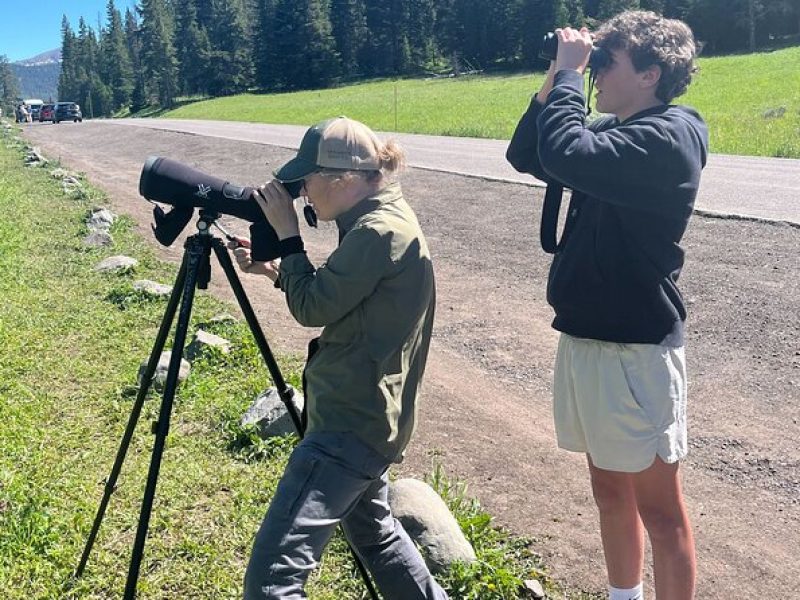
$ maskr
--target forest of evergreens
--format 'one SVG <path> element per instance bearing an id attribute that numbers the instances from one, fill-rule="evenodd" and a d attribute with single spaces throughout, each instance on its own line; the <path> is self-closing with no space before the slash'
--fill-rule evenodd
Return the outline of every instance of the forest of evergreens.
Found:
<path id="1" fill-rule="evenodd" d="M 135 10 L 122 14 L 111 0 L 107 2 L 106 23 L 96 32 L 81 18 L 75 30 L 65 17 L 62 23 L 62 66 L 58 87 L 59 98 L 80 102 L 87 116 L 104 116 L 151 106 L 170 108 L 180 96 L 218 97 L 251 90 L 274 91 L 321 88 L 369 78 L 413 76 L 428 73 L 510 70 L 535 67 L 542 34 L 563 24 L 594 26 L 624 9 L 646 9 L 689 22 L 707 55 L 755 50 L 759 47 L 780 45 L 784 39 L 797 42 L 800 35 L 800 0 L 140 0 Z M 8 64 L 0 56 L 0 96 L 8 97 L 14 82 L 3 83 Z"/>

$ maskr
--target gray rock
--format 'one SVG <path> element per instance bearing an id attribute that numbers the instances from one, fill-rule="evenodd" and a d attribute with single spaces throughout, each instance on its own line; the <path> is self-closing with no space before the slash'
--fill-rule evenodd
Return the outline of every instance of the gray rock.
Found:
<path id="1" fill-rule="evenodd" d="M 259 428 L 259 434 L 262 439 L 267 439 L 271 437 L 285 435 L 289 433 L 296 433 L 296 429 L 287 409 L 276 388 L 271 387 L 257 397 L 254 402 L 240 419 L 240 426 L 255 425 Z M 297 411 L 298 417 L 302 412 L 304 401 L 302 394 L 292 388 L 292 401 Z"/>
<path id="2" fill-rule="evenodd" d="M 70 177 L 76 180 L 79 176 L 78 174 L 63 168 L 59 167 L 50 171 L 50 175 L 55 179 L 63 179 L 67 177 Z"/>
<path id="3" fill-rule="evenodd" d="M 133 287 L 135 291 L 143 293 L 150 296 L 157 297 L 169 296 L 173 290 L 172 286 L 162 284 L 149 280 L 138 280 L 133 283 Z"/>
<path id="4" fill-rule="evenodd" d="M 113 244 L 113 239 L 111 235 L 108 231 L 91 231 L 83 240 L 84 245 L 91 247 L 105 247 Z"/>
<path id="5" fill-rule="evenodd" d="M 101 208 L 93 211 L 86 221 L 87 227 L 91 230 L 108 230 L 113 224 L 116 219 L 116 215 L 107 209 Z"/>
<path id="6" fill-rule="evenodd" d="M 62 190 L 65 195 L 69 195 L 76 199 L 81 199 L 87 197 L 87 193 L 84 189 L 80 182 L 72 177 L 66 177 L 62 182 Z"/>
<path id="7" fill-rule="evenodd" d="M 390 483 L 388 499 L 394 516 L 399 520 L 410 536 L 420 547 L 429 569 L 434 573 L 440 573 L 456 561 L 471 563 L 477 559 L 474 550 L 463 534 L 456 520 L 440 496 L 427 483 L 413 479 L 401 479 Z"/>
<path id="8" fill-rule="evenodd" d="M 541 600 L 545 598 L 545 593 L 542 584 L 537 580 L 525 580 L 523 583 L 523 591 L 526 597 L 533 598 L 537 600 Z"/>
<path id="9" fill-rule="evenodd" d="M 42 166 L 46 165 L 48 161 L 41 153 L 40 148 L 32 148 L 25 154 L 24 161 L 27 166 Z"/>
<path id="10" fill-rule="evenodd" d="M 224 354 L 230 353 L 231 342 L 214 334 L 198 329 L 191 342 L 188 346 L 185 353 L 186 358 L 191 361 L 199 357 L 207 348 L 211 347 L 216 348 Z"/>
<path id="11" fill-rule="evenodd" d="M 168 373 L 170 359 L 172 354 L 171 350 L 162 352 L 152 380 L 152 386 L 158 392 L 163 392 Z M 178 383 L 184 382 L 190 374 L 191 366 L 189 362 L 182 358 L 180 364 L 178 376 Z M 144 360 L 140 366 L 137 377 L 138 386 L 141 386 L 143 377 L 147 368 L 148 360 Z"/>
<path id="12" fill-rule="evenodd" d="M 238 322 L 238 319 L 234 316 L 227 313 L 221 313 L 209 319 L 208 324 L 233 324 Z"/>
<path id="13" fill-rule="evenodd" d="M 95 266 L 94 270 L 101 272 L 123 272 L 131 270 L 138 265 L 138 261 L 135 258 L 119 255 L 106 258 Z"/>

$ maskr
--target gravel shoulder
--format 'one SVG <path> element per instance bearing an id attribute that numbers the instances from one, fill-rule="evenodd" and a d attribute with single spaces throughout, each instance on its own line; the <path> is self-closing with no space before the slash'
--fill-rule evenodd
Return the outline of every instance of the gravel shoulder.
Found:
<path id="1" fill-rule="evenodd" d="M 556 449 L 551 419 L 550 393 L 557 335 L 550 327 L 552 314 L 543 297 L 549 258 L 538 248 L 538 225 L 542 191 L 526 186 L 411 168 L 401 178 L 406 195 L 417 212 L 434 256 L 438 289 L 437 319 L 417 433 L 400 473 L 421 477 L 440 461 L 449 475 L 462 478 L 500 525 L 535 539 L 535 547 L 553 567 L 553 574 L 575 588 L 604 590 L 605 578 L 595 509 L 590 495 L 584 458 Z M 800 466 L 798 410 L 800 403 L 800 229 L 791 226 L 695 216 L 684 241 L 688 257 L 681 284 L 689 306 L 688 334 L 690 455 L 684 464 L 683 479 L 698 546 L 698 598 L 800 597 Z M 107 191 L 113 210 L 132 216 L 145 238 L 150 239 L 151 206 L 138 195 L 138 177 L 147 155 L 165 155 L 240 184 L 257 184 L 292 153 L 284 148 L 180 133 L 87 123 L 26 127 L 25 136 L 47 156 L 86 174 L 92 182 Z M 275 352 L 302 352 L 312 332 L 294 324 L 279 293 L 260 279 L 245 275 L 242 280 Z M 304 233 L 311 259 L 319 263 L 336 244 L 335 228 L 328 226 Z M 222 272 L 215 270 L 209 292 L 233 300 Z M 183 253 L 179 242 L 160 251 L 162 258 L 177 263 Z M 245 234 L 246 224 L 223 218 L 223 225 Z"/>

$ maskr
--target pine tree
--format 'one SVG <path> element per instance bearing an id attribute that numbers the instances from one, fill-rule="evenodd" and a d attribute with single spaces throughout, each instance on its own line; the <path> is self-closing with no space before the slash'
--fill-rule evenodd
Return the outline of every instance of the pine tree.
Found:
<path id="1" fill-rule="evenodd" d="M 100 66 L 102 78 L 111 90 L 112 98 L 112 112 L 129 105 L 134 83 L 132 66 L 121 15 L 115 6 L 113 0 L 109 0 L 107 6 L 108 27 L 103 33 L 101 43 Z"/>
<path id="2" fill-rule="evenodd" d="M 274 70 L 277 85 L 286 89 L 304 89 L 328 86 L 338 78 L 340 72 L 339 59 L 335 46 L 327 1 L 323 0 L 279 0 L 276 7 L 274 37 L 275 41 Z"/>
<path id="3" fill-rule="evenodd" d="M 196 16 L 199 28 L 207 31 L 212 27 L 214 19 L 214 0 L 193 0 L 196 8 Z"/>
<path id="4" fill-rule="evenodd" d="M 569 8 L 564 0 L 524 0 L 520 7 L 519 22 L 523 24 L 523 30 L 526 34 L 522 37 L 521 50 L 523 63 L 530 66 L 535 65 L 539 61 L 538 57 L 545 34 L 552 31 L 558 26 L 571 25 Z"/>
<path id="5" fill-rule="evenodd" d="M 5 55 L 0 55 L 0 108 L 1 106 L 5 115 L 13 115 L 13 113 L 16 101 L 19 96 L 19 82 L 10 65 L 9 61 Z"/>
<path id="6" fill-rule="evenodd" d="M 168 108 L 172 106 L 178 90 L 177 79 L 177 61 L 172 40 L 172 28 L 164 0 L 141 0 L 141 63 L 148 87 L 145 88 L 147 95 L 162 107 Z"/>
<path id="7" fill-rule="evenodd" d="M 652 11 L 662 15 L 664 10 L 665 4 L 665 0 L 640 0 L 640 4 L 639 8 L 642 10 Z"/>
<path id="8" fill-rule="evenodd" d="M 275 38 L 276 0 L 258 0 L 255 10 L 256 14 L 256 27 L 254 33 L 254 50 L 253 54 L 255 78 L 255 82 L 260 88 L 268 90 L 276 87 L 276 64 L 277 60 Z"/>
<path id="9" fill-rule="evenodd" d="M 59 76 L 58 87 L 58 98 L 63 101 L 69 98 L 73 98 L 77 97 L 77 52 L 75 35 L 65 14 L 62 18 L 62 23 L 61 27 L 62 41 L 61 52 L 62 56 L 61 69 Z"/>
<path id="10" fill-rule="evenodd" d="M 686 21 L 694 7 L 695 1 L 693 0 L 665 0 L 662 14 L 666 17 L 680 19 Z"/>
<path id="11" fill-rule="evenodd" d="M 209 37 L 211 49 L 208 61 L 208 90 L 211 95 L 226 95 L 246 91 L 253 81 L 253 71 L 252 44 L 246 32 L 244 6 L 237 0 L 213 0 L 212 22 L 209 31 Z"/>
<path id="12" fill-rule="evenodd" d="M 126 9 L 124 25 L 125 35 L 134 75 L 134 85 L 132 93 L 130 106 L 133 113 L 143 109 L 147 106 L 147 99 L 145 87 L 145 75 L 142 66 L 141 53 L 141 34 L 137 18 L 134 12 L 129 9 Z"/>
<path id="13" fill-rule="evenodd" d="M 566 0 L 565 7 L 568 16 L 567 23 L 573 27 L 581 27 L 586 25 L 586 21 L 582 0 Z"/>
<path id="14" fill-rule="evenodd" d="M 113 97 L 111 90 L 101 79 L 99 66 L 100 49 L 95 33 L 87 24 L 82 16 L 79 21 L 78 34 L 74 47 L 75 69 L 75 86 L 76 100 L 83 108 L 84 115 L 90 118 L 109 115 L 112 111 Z"/>
<path id="15" fill-rule="evenodd" d="M 336 43 L 336 48 L 341 60 L 342 69 L 345 79 L 353 79 L 362 72 L 361 62 L 366 41 L 369 35 L 369 31 L 367 27 L 366 12 L 364 0 L 331 0 L 330 18 L 332 27 L 332 33 Z"/>
<path id="16" fill-rule="evenodd" d="M 410 66 L 413 71 L 420 71 L 435 61 L 437 57 L 437 47 L 434 35 L 435 35 L 436 4 L 435 0 L 407 0 L 408 6 L 408 29 L 407 37 L 410 48 Z"/>
<path id="17" fill-rule="evenodd" d="M 404 0 L 366 0 L 365 4 L 367 24 L 369 32 L 363 63 L 367 74 L 376 75 L 400 75 L 409 72 L 411 61 L 411 50 L 409 40 L 409 6 Z"/>
<path id="18" fill-rule="evenodd" d="M 210 67 L 211 46 L 205 29 L 201 29 L 198 23 L 194 0 L 175 0 L 176 23 L 175 42 L 176 57 L 178 61 L 179 87 L 185 95 L 204 94 L 208 92 L 207 77 Z"/>
<path id="19" fill-rule="evenodd" d="M 605 20 L 616 15 L 626 10 L 635 10 L 640 8 L 640 4 L 639 0 L 601 0 L 599 5 L 598 16 L 599 20 Z"/>

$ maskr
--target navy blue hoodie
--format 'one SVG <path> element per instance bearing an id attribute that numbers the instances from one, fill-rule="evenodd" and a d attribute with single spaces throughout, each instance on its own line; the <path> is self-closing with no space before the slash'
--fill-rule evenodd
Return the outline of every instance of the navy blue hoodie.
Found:
<path id="1" fill-rule="evenodd" d="M 556 181 L 573 190 L 571 208 L 573 223 L 561 249 L 556 253 L 549 274 L 547 297 L 556 314 L 552 327 L 573 336 L 614 342 L 660 344 L 677 347 L 682 345 L 686 311 L 677 283 L 685 255 L 679 244 L 689 222 L 708 150 L 708 129 L 700 116 L 690 108 L 665 104 L 645 110 L 620 123 L 616 117 L 604 117 L 586 124 L 582 75 L 565 69 L 556 73 L 554 86 L 544 107 L 534 100 L 518 124 L 505 157 L 518 171 L 529 173 L 546 182 Z"/>

